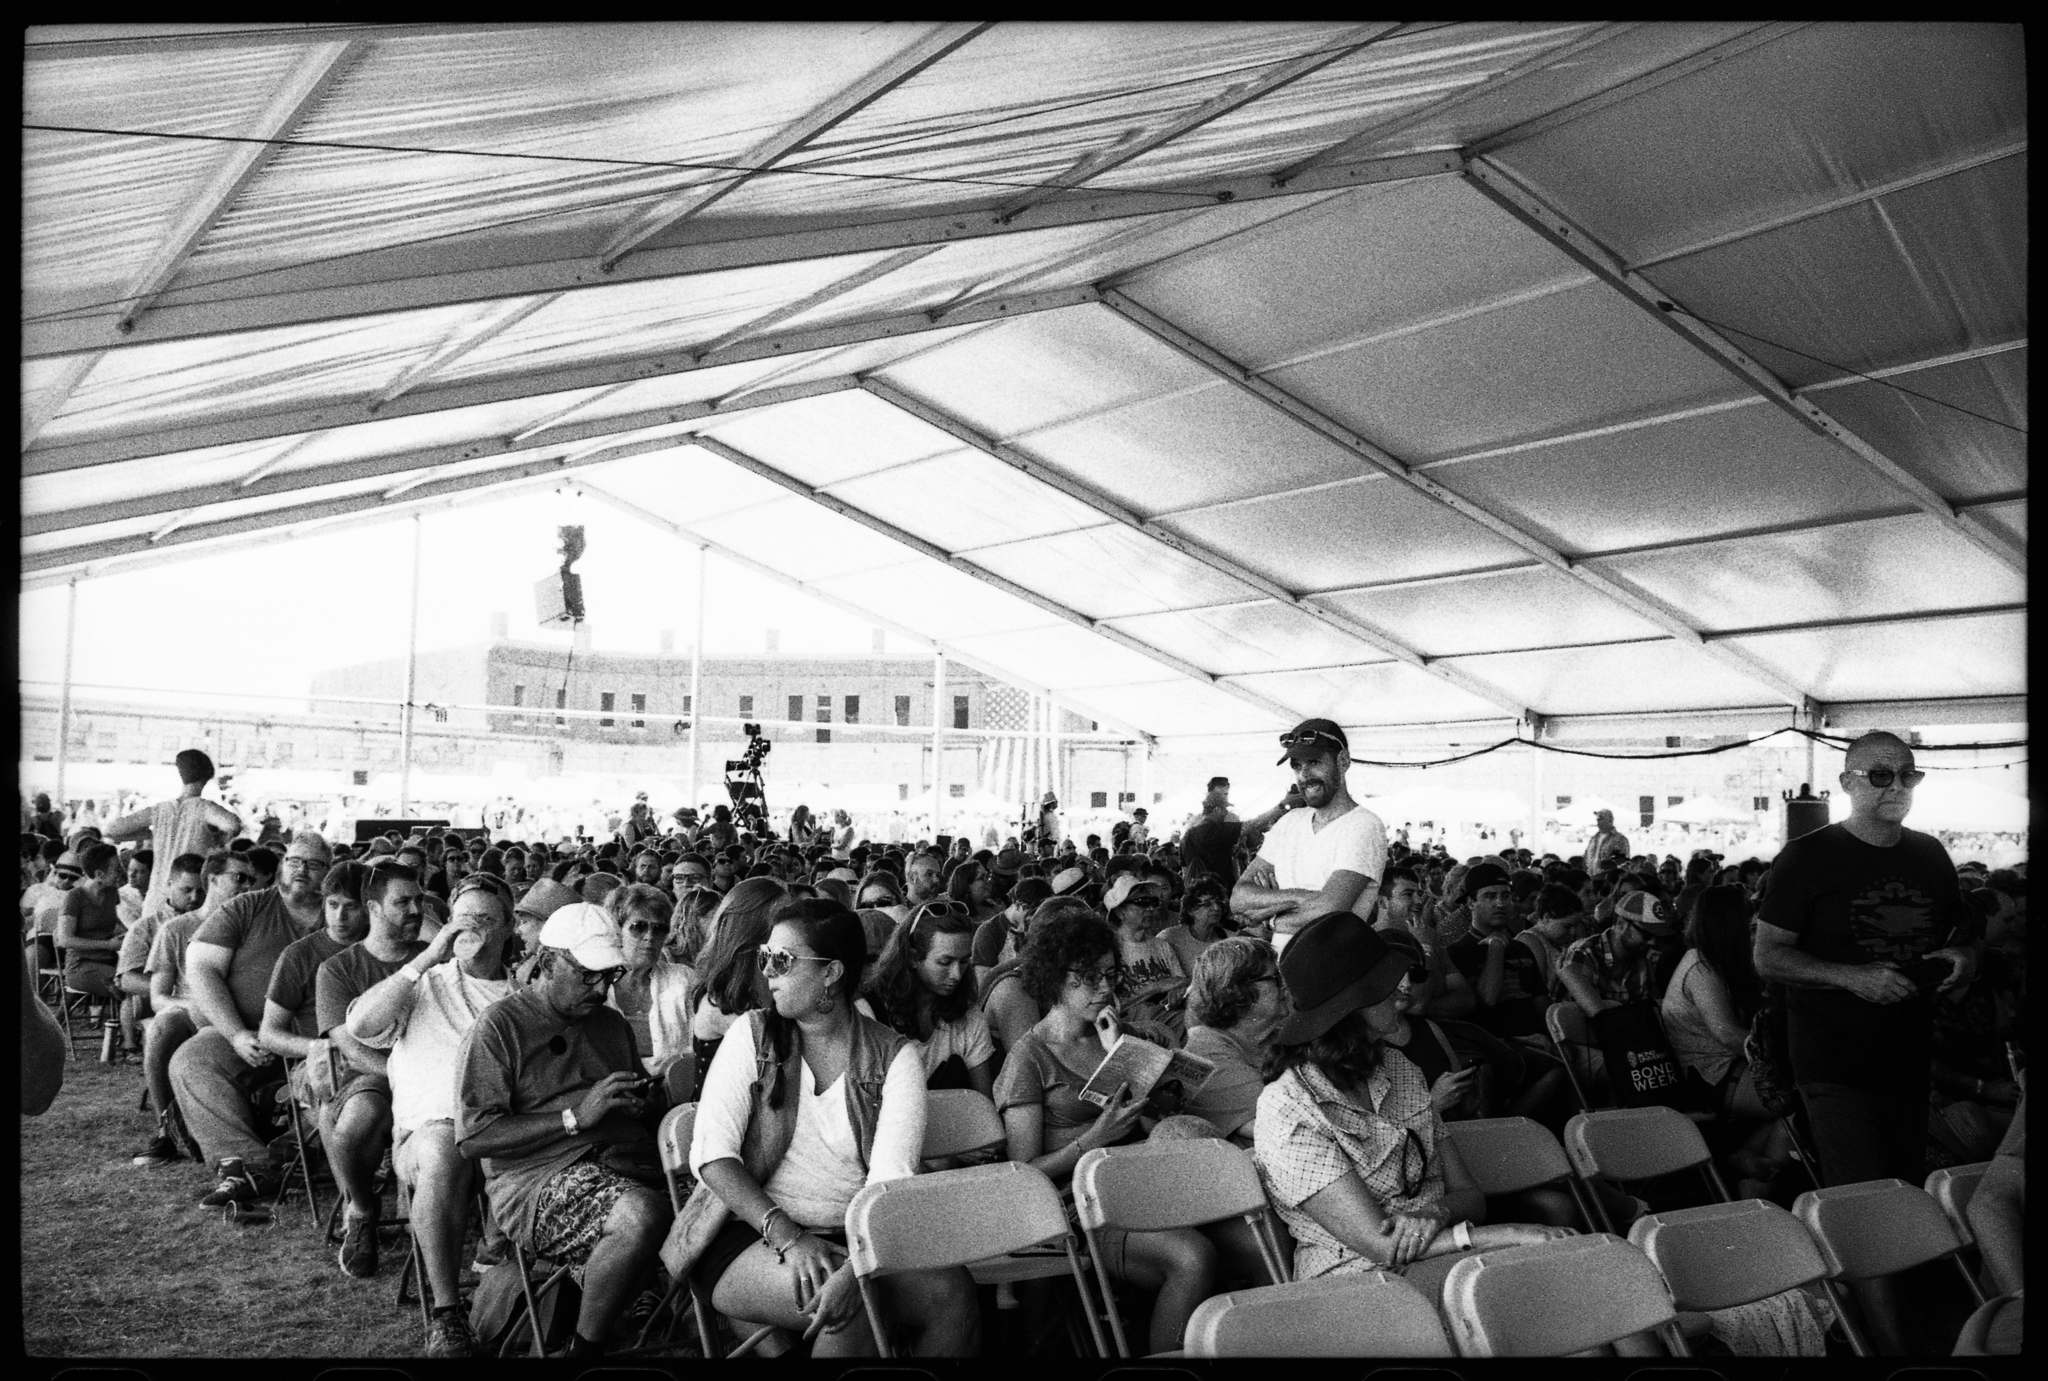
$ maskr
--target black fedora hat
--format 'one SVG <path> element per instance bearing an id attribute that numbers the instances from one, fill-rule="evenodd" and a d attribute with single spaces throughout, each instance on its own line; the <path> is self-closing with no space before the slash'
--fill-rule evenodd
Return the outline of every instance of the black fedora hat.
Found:
<path id="1" fill-rule="evenodd" d="M 1294 935 L 1281 953 L 1280 972 L 1295 1009 L 1275 1037 L 1281 1045 L 1298 1045 L 1317 1038 L 1351 1011 L 1379 1003 L 1394 992 L 1412 961 L 1410 955 L 1394 946 L 1352 911 L 1340 911 L 1318 917 Z"/>

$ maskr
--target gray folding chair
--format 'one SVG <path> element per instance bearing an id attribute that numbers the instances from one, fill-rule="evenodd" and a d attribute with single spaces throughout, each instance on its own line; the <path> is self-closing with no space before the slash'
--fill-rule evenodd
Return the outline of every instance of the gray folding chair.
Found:
<path id="1" fill-rule="evenodd" d="M 1644 1216 L 1631 1227 L 1629 1241 L 1648 1256 L 1662 1274 L 1681 1313 L 1681 1331 L 1689 1337 L 1707 1332 L 1706 1312 L 1747 1304 L 1824 1280 L 1829 1271 L 1817 1244 L 1796 1217 L 1771 1202 L 1755 1199 L 1739 1200 Z"/>
<path id="2" fill-rule="evenodd" d="M 1372 1270 L 1267 1286 L 1211 1297 L 1196 1308 L 1186 1328 L 1184 1355 L 1195 1358 L 1256 1357 L 1455 1357 L 1435 1307 L 1423 1293 L 1398 1275 Z"/>
<path id="3" fill-rule="evenodd" d="M 679 1214 L 695 1185 L 689 1172 L 689 1156 L 698 1104 L 691 1102 L 672 1107 L 657 1126 L 656 1143 L 673 1210 Z M 680 1322 L 681 1299 L 687 1291 L 704 1358 L 719 1357 L 717 1322 L 708 1293 L 687 1273 L 671 1279 L 666 1297 L 648 1319 L 632 1347 L 633 1352 L 647 1348 L 664 1311 L 671 1311 Z M 764 1324 L 753 1328 L 727 1356 L 736 1357 L 749 1353 L 779 1330 Z"/>
<path id="4" fill-rule="evenodd" d="M 1457 1262 L 1445 1278 L 1442 1297 L 1449 1330 L 1462 1357 L 1525 1356 L 1562 1357 L 1592 1352 L 1638 1334 L 1657 1334 L 1675 1356 L 1691 1355 L 1677 1329 L 1676 1309 L 1663 1277 L 1645 1254 L 1615 1236 L 1595 1233 L 1477 1254 Z"/>
<path id="5" fill-rule="evenodd" d="M 1891 1275 L 1944 1256 L 1953 1262 L 1978 1305 L 1988 1298 L 1961 1257 L 1964 1241 L 1934 1198 L 1923 1190 L 1896 1179 L 1881 1179 L 1806 1192 L 1795 1200 L 1792 1211 L 1813 1236 L 1828 1267 L 1827 1286 L 1841 1314 L 1853 1348 L 1862 1356 L 1875 1355 L 1871 1343 L 1854 1321 L 1854 1312 L 1840 1287 L 1845 1283 Z"/>
<path id="6" fill-rule="evenodd" d="M 1651 1179 L 1689 1168 L 1698 1168 L 1714 1196 L 1724 1201 L 1731 1198 L 1696 1122 L 1674 1109 L 1655 1105 L 1643 1108 L 1605 1109 L 1577 1114 L 1567 1122 L 1563 1143 L 1568 1159 L 1582 1178 L 1603 1177 L 1626 1183 Z M 1611 1232 L 1617 1230 L 1598 1194 L 1588 1194 L 1605 1228 Z"/>
<path id="7" fill-rule="evenodd" d="M 1579 1179 L 1558 1140 L 1542 1125 L 1523 1116 L 1453 1121 L 1444 1124 L 1451 1141 L 1481 1192 L 1490 1196 L 1514 1194 L 1563 1182 L 1569 1191 L 1588 1230 L 1600 1226 L 1587 1202 L 1590 1192 Z"/>

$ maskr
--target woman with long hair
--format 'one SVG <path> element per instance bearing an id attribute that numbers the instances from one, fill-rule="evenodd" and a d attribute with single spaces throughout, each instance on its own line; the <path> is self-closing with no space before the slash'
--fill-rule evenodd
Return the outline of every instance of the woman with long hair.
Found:
<path id="1" fill-rule="evenodd" d="M 691 1053 L 690 998 L 695 976 L 691 969 L 666 957 L 673 907 L 667 894 L 648 884 L 632 883 L 615 890 L 608 897 L 604 909 L 615 926 L 626 961 L 625 972 L 613 986 L 606 1002 L 625 1016 L 633 1031 L 637 1051 L 648 1074 L 662 1077 L 677 1060 Z"/>
<path id="2" fill-rule="evenodd" d="M 767 1004 L 768 991 L 759 971 L 757 955 L 770 930 L 770 913 L 788 897 L 782 882 L 762 877 L 736 883 L 708 921 L 709 937 L 702 952 L 691 1002 L 691 1033 L 701 1088 L 721 1039 L 743 1015 Z"/>
<path id="3" fill-rule="evenodd" d="M 864 989 L 875 1018 L 919 1045 L 928 1088 L 972 1088 L 987 1097 L 993 1094 L 995 1048 L 986 1018 L 980 1012 L 971 950 L 977 924 L 961 903 L 949 900 L 922 903 L 893 933 Z"/>
<path id="4" fill-rule="evenodd" d="M 1314 918 L 1293 937 L 1279 963 L 1295 1009 L 1276 1035 L 1254 1125 L 1254 1149 L 1272 1201 L 1295 1238 L 1294 1279 L 1305 1280 L 1334 1273 L 1390 1269 L 1403 1274 L 1434 1299 L 1453 1260 L 1464 1253 L 1542 1241 L 1569 1234 L 1569 1229 L 1520 1224 L 1482 1225 L 1486 1204 L 1450 1141 L 1421 1072 L 1385 1040 L 1399 1028 L 1399 986 L 1414 958 L 1345 911 Z"/>
<path id="5" fill-rule="evenodd" d="M 696 970 L 708 942 L 711 919 L 724 899 L 720 893 L 707 885 L 687 886 L 677 898 L 671 917 L 669 956 L 676 962 Z"/>
<path id="6" fill-rule="evenodd" d="M 811 898 L 777 905 L 766 943 L 754 947 L 770 1000 L 731 1028 L 704 1082 L 689 1160 L 700 1187 L 680 1214 L 679 1234 L 697 1281 L 720 1312 L 802 1332 L 819 1358 L 874 1355 L 877 1347 L 843 1243 L 846 1209 L 861 1187 L 916 1174 L 926 1124 L 923 1069 L 912 1043 L 853 1007 L 867 957 L 859 918 L 833 901 Z M 929 1356 L 971 1356 L 978 1348 L 979 1319 L 973 1282 L 964 1267 L 889 1275 L 874 1282 L 883 1318 L 904 1353 Z"/>
<path id="7" fill-rule="evenodd" d="M 947 881 L 947 895 L 950 900 L 965 907 L 976 921 L 985 920 L 994 913 L 992 880 L 989 868 L 978 859 L 969 857 L 954 867 Z"/>

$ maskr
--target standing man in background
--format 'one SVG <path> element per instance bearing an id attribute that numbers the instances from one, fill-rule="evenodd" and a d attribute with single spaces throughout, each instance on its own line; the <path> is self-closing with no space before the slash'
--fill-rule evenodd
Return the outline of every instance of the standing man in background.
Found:
<path id="1" fill-rule="evenodd" d="M 1282 950 L 1292 933 L 1329 912 L 1352 911 L 1364 924 L 1371 916 L 1388 855 L 1384 826 L 1377 816 L 1355 803 L 1348 790 L 1349 742 L 1340 726 L 1327 719 L 1307 719 L 1279 738 L 1287 754 L 1279 761 L 1293 765 L 1301 808 L 1290 810 L 1274 825 L 1230 897 L 1233 911 L 1274 913 L 1272 944 Z"/>
<path id="2" fill-rule="evenodd" d="M 1589 842 L 1584 852 L 1585 869 L 1589 876 L 1597 876 L 1610 860 L 1617 864 L 1626 862 L 1630 855 L 1629 839 L 1614 828 L 1614 816 L 1612 810 L 1602 809 L 1596 812 L 1596 832 Z"/>
<path id="3" fill-rule="evenodd" d="M 104 836 L 111 843 L 150 835 L 152 855 L 169 860 L 189 853 L 204 856 L 239 836 L 243 825 L 242 818 L 221 804 L 204 799 L 201 794 L 215 773 L 214 764 L 206 752 L 190 748 L 177 753 L 175 763 L 182 784 L 179 796 L 123 816 L 105 827 Z M 168 882 L 167 872 L 153 872 L 144 901 L 145 907 L 159 900 Z"/>

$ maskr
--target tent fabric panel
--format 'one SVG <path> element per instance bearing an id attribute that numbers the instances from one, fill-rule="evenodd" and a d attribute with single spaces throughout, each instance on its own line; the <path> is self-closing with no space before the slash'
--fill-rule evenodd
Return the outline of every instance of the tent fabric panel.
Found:
<path id="1" fill-rule="evenodd" d="M 1441 679 L 1402 663 L 1384 663 L 1354 668 L 1261 673 L 1232 678 L 1235 683 L 1297 708 L 1304 717 L 1327 717 L 1343 725 L 1399 724 L 1471 719 L 1500 719 L 1501 708 L 1447 684 Z"/>
<path id="2" fill-rule="evenodd" d="M 1782 533 L 1728 541 L 1690 550 L 1639 553 L 1601 559 L 1598 565 L 1682 612 L 1693 625 L 1705 631 L 1932 610 L 2026 600 L 2026 578 L 1944 528 L 1931 515 L 1915 515 L 1802 532 Z"/>
<path id="3" fill-rule="evenodd" d="M 1757 405 L 1589 439 L 1434 468 L 1429 475 L 1448 488 L 1502 514 L 1514 514 L 1570 551 L 1592 553 L 1614 548 L 1695 539 L 1725 532 L 1898 508 L 1911 502 L 1843 447 L 1810 431 L 1771 405 Z"/>
<path id="4" fill-rule="evenodd" d="M 2005 534 L 2023 544 L 2027 541 L 2028 531 L 2027 510 L 2029 505 L 2025 499 L 2012 502 L 1989 506 L 1975 512 L 1974 516 L 1984 521 L 1994 530 Z"/>
<path id="5" fill-rule="evenodd" d="M 175 228 L 184 211 L 237 149 L 210 139 L 141 139 L 128 135 L 25 130 L 21 150 L 23 319 L 48 311 L 83 310 L 110 316 Z M 304 51 L 294 44 L 207 52 L 41 57 L 22 66 L 23 124 L 155 131 L 171 135 L 246 137 Z"/>
<path id="6" fill-rule="evenodd" d="M 890 468 L 834 484 L 832 495 L 950 551 L 975 553 L 971 559 L 980 560 L 979 547 L 1008 544 L 1100 525 L 1103 515 L 1045 484 L 974 450 L 959 450 L 932 459 Z"/>
<path id="7" fill-rule="evenodd" d="M 862 391 L 849 390 L 794 401 L 720 420 L 700 428 L 706 434 L 769 463 L 810 485 L 837 485 L 865 474 L 960 450 L 958 440 Z"/>
<path id="8" fill-rule="evenodd" d="M 1584 272 L 1453 177 L 1366 185 L 1291 216 L 1253 236 L 1199 249 L 1134 274 L 1121 286 L 1133 299 L 1193 332 L 1224 354 L 1256 371 L 1526 291 L 1534 284 L 1583 280 Z"/>
<path id="9" fill-rule="evenodd" d="M 1253 603 L 1111 620 L 1111 626 L 1216 674 L 1238 674 L 1280 667 L 1314 667 L 1393 660 L 1390 654 L 1335 629 L 1295 609 L 1264 600 Z"/>
<path id="10" fill-rule="evenodd" d="M 459 234 L 480 245 L 512 242 L 544 232 L 594 257 L 642 204 L 688 188 L 720 184 L 743 153 L 917 40 L 923 28 L 837 25 L 560 25 L 539 42 L 527 30 L 379 38 L 298 131 L 300 140 L 453 148 L 496 156 L 385 153 L 327 148 L 288 148 L 231 211 L 191 265 L 193 279 Z M 591 159 L 582 165 L 519 156 Z M 622 157 L 654 166 L 619 165 Z"/>
<path id="11" fill-rule="evenodd" d="M 1141 513 L 1156 515 L 1195 506 L 1278 493 L 1359 476 L 1364 462 L 1312 431 L 1277 416 L 1263 405 L 1221 382 L 1166 398 L 1140 402 L 1034 431 L 1019 440 L 1022 450 Z"/>
<path id="12" fill-rule="evenodd" d="M 297 438 L 210 448 L 184 453 L 168 464 L 163 458 L 146 458 L 50 474 L 22 477 L 19 494 L 23 515 L 35 516 L 206 485 L 236 481 L 255 470 Z"/>
<path id="13" fill-rule="evenodd" d="M 1142 653 L 1104 639 L 1075 624 L 1059 623 L 1005 634 L 979 634 L 953 638 L 952 645 L 964 653 L 1034 670 L 1028 677 L 1050 688 L 1080 690 L 1169 681 L 1177 675 L 1173 669 Z"/>
<path id="14" fill-rule="evenodd" d="M 900 563 L 905 549 L 899 544 L 804 499 L 792 496 L 780 501 L 733 509 L 688 524 L 702 535 L 804 581 Z"/>
<path id="15" fill-rule="evenodd" d="M 970 559 L 994 573 L 1038 591 L 1091 618 L 1104 619 L 1253 598 L 1260 592 L 1129 528 L 1110 524 L 980 551 Z"/>
<path id="16" fill-rule="evenodd" d="M 1075 694 L 1091 711 L 1115 717 L 1118 721 L 1140 726 L 1162 738 L 1186 735 L 1225 733 L 1254 729 L 1272 735 L 1292 726 L 1293 722 L 1208 685 L 1182 679 L 1138 685 L 1090 687 Z"/>
<path id="17" fill-rule="evenodd" d="M 1928 356 L 2000 343 L 2026 335 L 2025 288 L 2028 262 L 2026 158 L 2022 154 L 1652 267 L 1644 276 L 1703 319 L 1734 329 L 1722 332 L 1780 378 L 1796 387 Z"/>
<path id="18" fill-rule="evenodd" d="M 1063 622 L 1042 609 L 944 565 L 918 556 L 898 565 L 827 577 L 814 582 L 820 590 L 861 606 L 947 644 L 962 636 L 1006 634 L 1021 630 L 1047 628 Z M 1019 666 L 1017 673 L 1035 681 L 1028 667 Z"/>
<path id="19" fill-rule="evenodd" d="M 82 549 L 100 542 L 146 536 L 161 527 L 168 519 L 163 514 L 149 517 L 123 520 L 45 534 L 21 536 L 19 550 L 23 557 L 37 556 L 74 549 Z"/>
<path id="20" fill-rule="evenodd" d="M 2028 477 L 2028 350 L 2024 348 L 1873 382 L 1858 381 L 1814 395 L 1829 413 L 1947 497 L 1962 500 L 2026 489 Z M 1980 418 L 1955 410 L 1966 407 Z"/>
<path id="21" fill-rule="evenodd" d="M 1482 654 L 1447 660 L 1447 664 L 1518 696 L 1533 710 L 1546 715 L 1624 713 L 1766 705 L 1784 703 L 1758 681 L 1689 646 L 1668 640 L 1661 642 L 1537 652 Z"/>
<path id="22" fill-rule="evenodd" d="M 595 465 L 579 473 L 601 489 L 680 525 L 694 526 L 718 515 L 780 503 L 792 498 L 788 490 L 679 438 L 676 448 Z"/>
<path id="23" fill-rule="evenodd" d="M 1746 637 L 1732 643 L 1795 679 L 1820 700 L 1903 699 L 2026 694 L 2027 616 L 2012 613 L 1943 620 L 1937 623 L 1900 627 L 1868 626 Z"/>
<path id="24" fill-rule="evenodd" d="M 1572 430 L 1625 417 L 1738 396 L 1728 373 L 1603 285 L 1589 283 L 1417 332 L 1366 344 L 1269 373 L 1272 382 L 1410 463 Z"/>
<path id="25" fill-rule="evenodd" d="M 879 371 L 884 380 L 998 441 L 1119 403 L 1134 402 L 1212 381 L 1212 375 L 1162 347 L 1148 346 L 1106 308 L 1081 306 L 1017 318 Z M 989 380 L 1002 380 L 1001 388 L 990 388 Z"/>
<path id="26" fill-rule="evenodd" d="M 2025 132 L 2028 80 L 2018 26 L 1965 23 L 1821 23 L 1808 27 L 1512 145 L 1495 155 L 1507 168 L 1551 194 L 1599 240 L 1636 261 L 1874 186 L 1954 157 L 1959 150 L 1994 146 Z"/>
<path id="27" fill-rule="evenodd" d="M 1416 578 L 1528 560 L 1527 551 L 1398 482 L 1378 476 L 1318 490 L 1309 495 L 1283 494 L 1162 520 L 1162 525 L 1237 558 L 1243 564 L 1274 579 L 1298 594 L 1329 590 L 1371 582 Z"/>
<path id="28" fill-rule="evenodd" d="M 1666 630 L 1647 622 L 1582 584 L 1546 566 L 1460 579 L 1453 583 L 1371 590 L 1329 597 L 1323 601 L 1385 631 L 1425 656 L 1450 656 L 1497 650 L 1666 637 Z"/>

